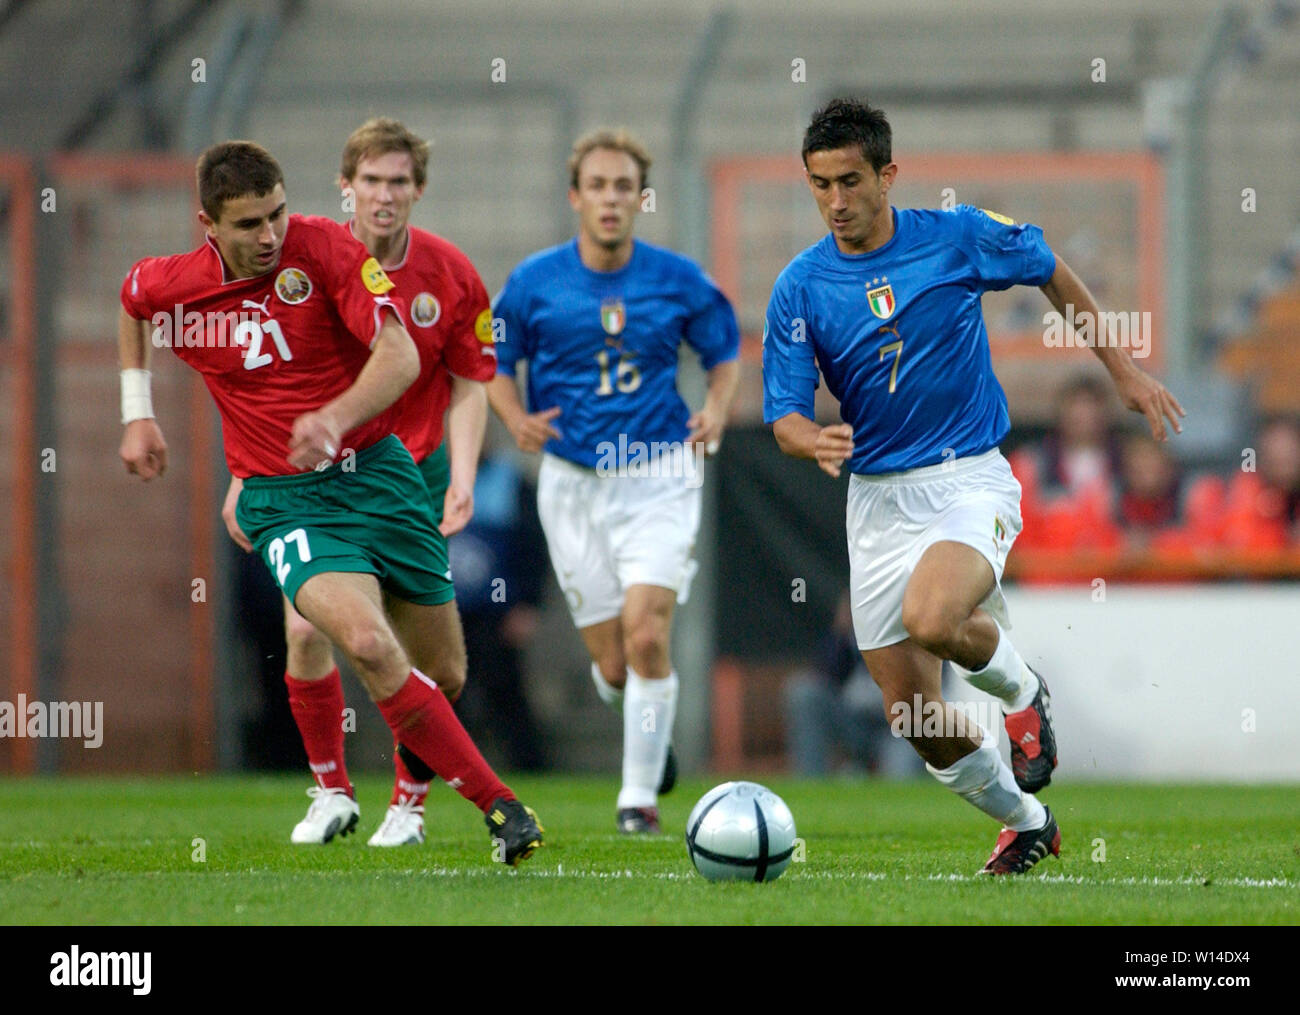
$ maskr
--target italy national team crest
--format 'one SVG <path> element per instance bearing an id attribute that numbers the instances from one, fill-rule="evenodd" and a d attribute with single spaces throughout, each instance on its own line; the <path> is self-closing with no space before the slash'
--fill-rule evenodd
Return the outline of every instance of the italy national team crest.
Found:
<path id="1" fill-rule="evenodd" d="M 417 326 L 427 328 L 433 326 L 440 317 L 441 309 L 438 300 L 430 292 L 420 292 L 410 303 L 410 314 L 413 321 Z"/>
<path id="2" fill-rule="evenodd" d="M 278 297 L 287 304 L 294 305 L 304 302 L 312 293 L 312 284 L 308 276 L 301 269 L 294 267 L 287 267 L 278 274 L 275 283 L 275 289 Z"/>
<path id="3" fill-rule="evenodd" d="M 891 285 L 887 284 L 867 291 L 867 297 L 870 307 L 874 315 L 881 319 L 888 319 L 893 313 L 896 305 Z"/>
<path id="4" fill-rule="evenodd" d="M 615 336 L 621 333 L 626 323 L 626 310 L 620 298 L 602 303 L 600 313 L 602 326 L 607 335 Z"/>

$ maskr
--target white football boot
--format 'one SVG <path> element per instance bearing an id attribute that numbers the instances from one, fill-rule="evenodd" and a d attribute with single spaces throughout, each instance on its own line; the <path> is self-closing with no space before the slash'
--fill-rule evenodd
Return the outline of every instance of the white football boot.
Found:
<path id="1" fill-rule="evenodd" d="M 354 830 L 359 820 L 360 810 L 359 805 L 344 789 L 324 789 L 318 786 L 314 786 L 306 791 L 313 800 L 304 819 L 295 826 L 291 834 L 291 841 L 296 844 L 322 844 L 330 842 L 336 835 L 345 836 Z"/>
<path id="2" fill-rule="evenodd" d="M 414 804 L 412 797 L 400 796 L 398 804 L 391 804 L 382 823 L 368 841 L 369 846 L 386 847 L 393 847 L 411 844 L 418 845 L 424 843 L 423 806 Z"/>

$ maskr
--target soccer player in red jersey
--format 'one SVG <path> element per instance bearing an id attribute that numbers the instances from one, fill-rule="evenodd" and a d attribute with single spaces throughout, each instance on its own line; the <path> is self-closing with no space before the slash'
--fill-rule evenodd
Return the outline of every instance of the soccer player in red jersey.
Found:
<path id="1" fill-rule="evenodd" d="M 420 357 L 389 291 L 395 287 L 371 253 L 329 220 L 288 215 L 281 169 L 265 149 L 248 142 L 227 142 L 208 149 L 199 160 L 196 176 L 207 242 L 187 255 L 144 259 L 134 266 L 122 286 L 119 343 L 122 365 L 124 434 L 120 454 L 129 471 L 148 481 L 165 472 L 167 450 L 149 401 L 149 344 L 170 345 L 181 359 L 201 373 L 220 411 L 228 467 L 243 483 L 235 519 L 297 610 L 346 654 L 401 746 L 484 811 L 496 858 L 515 865 L 541 845 L 541 826 L 483 760 L 436 684 L 413 666 L 404 646 L 421 644 L 437 626 L 439 609 L 453 600 L 449 575 L 430 566 L 441 544 L 427 487 L 404 445 L 392 435 L 393 403 L 420 375 Z M 353 803 L 337 810 L 330 835 L 351 831 L 358 818 L 350 786 L 330 785 L 338 772 L 318 770 L 320 798 Z"/>
<path id="2" fill-rule="evenodd" d="M 399 305 L 420 354 L 421 374 L 394 406 L 394 432 L 409 449 L 429 488 L 441 534 L 447 537 L 465 527 L 473 513 L 472 494 L 487 415 L 485 383 L 496 374 L 488 295 L 473 265 L 455 245 L 407 223 L 427 180 L 428 144 L 394 119 L 374 118 L 354 131 L 343 148 L 340 185 L 354 205 L 354 219 L 338 227 L 343 234 L 362 243 L 396 286 L 388 295 Z M 285 601 L 287 655 L 285 679 L 292 711 L 307 748 L 313 772 L 328 771 L 339 787 L 348 787 L 342 736 L 335 733 L 345 698 L 329 640 Z M 433 608 L 435 623 L 408 647 L 416 667 L 432 678 L 451 701 L 457 699 L 467 676 L 463 634 L 454 600 Z M 394 750 L 395 784 L 386 817 L 369 841 L 372 846 L 396 846 L 424 841 L 423 813 L 431 772 L 401 748 Z M 347 806 L 346 802 L 329 803 L 318 795 L 306 818 L 294 829 L 293 841 L 320 842 L 328 829 L 332 808 Z M 252 548 L 233 516 L 242 482 L 234 478 L 222 514 L 232 538 L 247 551 Z M 445 546 L 436 562 L 441 571 L 448 569 Z M 442 440 L 445 413 L 451 464 Z"/>

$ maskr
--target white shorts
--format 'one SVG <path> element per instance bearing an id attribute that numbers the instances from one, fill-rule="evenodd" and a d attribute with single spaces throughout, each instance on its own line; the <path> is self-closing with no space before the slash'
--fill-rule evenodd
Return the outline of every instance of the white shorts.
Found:
<path id="1" fill-rule="evenodd" d="M 871 650 L 900 642 L 910 637 L 902 624 L 902 604 L 906 586 L 925 549 L 938 541 L 953 541 L 971 546 L 989 561 L 995 576 L 994 587 L 982 605 L 1005 627 L 1011 626 L 1000 584 L 1007 555 L 1022 526 L 1020 506 L 1021 488 L 1002 453 L 996 450 L 932 466 L 881 475 L 851 477 L 846 512 L 853 622 L 859 649 Z"/>
<path id="2" fill-rule="evenodd" d="M 630 585 L 653 585 L 676 591 L 678 603 L 685 603 L 697 564 L 691 558 L 700 521 L 701 491 L 698 484 L 691 485 L 681 476 L 603 476 L 553 455 L 544 454 L 538 481 L 538 509 L 553 568 L 577 627 L 581 629 L 621 615 L 625 591 Z"/>

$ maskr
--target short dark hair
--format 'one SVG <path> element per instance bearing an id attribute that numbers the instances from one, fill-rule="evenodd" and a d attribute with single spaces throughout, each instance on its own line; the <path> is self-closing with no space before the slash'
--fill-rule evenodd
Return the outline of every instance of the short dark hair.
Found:
<path id="1" fill-rule="evenodd" d="M 200 205 L 211 219 L 219 221 L 224 205 L 227 201 L 246 196 L 260 197 L 269 194 L 277 184 L 283 184 L 284 179 L 281 167 L 266 149 L 256 143 L 247 141 L 228 141 L 211 146 L 202 153 L 196 167 L 197 188 Z"/>
<path id="2" fill-rule="evenodd" d="M 853 99 L 836 98 L 815 112 L 805 133 L 801 153 L 806 168 L 808 155 L 813 152 L 835 150 L 856 145 L 877 174 L 892 161 L 892 132 L 884 111 Z"/>

